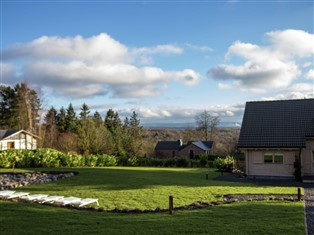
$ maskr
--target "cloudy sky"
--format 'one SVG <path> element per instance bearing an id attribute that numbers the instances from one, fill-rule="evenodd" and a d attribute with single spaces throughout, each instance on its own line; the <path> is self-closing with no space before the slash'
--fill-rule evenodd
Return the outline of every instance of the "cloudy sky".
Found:
<path id="1" fill-rule="evenodd" d="M 241 123 L 245 102 L 258 100 L 314 98 L 314 71 L 313 67 L 314 45 L 313 25 L 314 15 L 313 1 L 141 1 L 49 1 L 39 0 L 27 1 L 1 0 L 1 85 L 12 85 L 24 81 L 38 90 L 43 101 L 43 109 L 67 107 L 70 102 L 78 109 L 84 103 L 88 104 L 92 111 L 97 110 L 104 115 L 109 108 L 116 110 L 121 116 L 128 115 L 134 110 L 139 114 L 142 124 L 149 125 L 153 123 L 194 123 L 194 117 L 198 113 L 207 109 L 213 115 L 219 115 L 222 123 Z"/>

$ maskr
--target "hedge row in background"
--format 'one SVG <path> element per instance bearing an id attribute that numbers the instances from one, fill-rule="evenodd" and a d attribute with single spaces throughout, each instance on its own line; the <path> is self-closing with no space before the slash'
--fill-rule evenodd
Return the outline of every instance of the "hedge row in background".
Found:
<path id="1" fill-rule="evenodd" d="M 13 167 L 85 167 L 83 166 L 90 167 L 117 166 L 149 166 L 172 167 L 205 167 L 207 164 L 207 160 L 203 158 L 196 160 L 190 161 L 186 158 L 159 159 L 140 157 L 119 157 L 111 155 L 83 155 L 63 153 L 53 149 L 39 149 L 35 150 L 8 150 L 0 152 L 0 167 L 8 168 Z"/>

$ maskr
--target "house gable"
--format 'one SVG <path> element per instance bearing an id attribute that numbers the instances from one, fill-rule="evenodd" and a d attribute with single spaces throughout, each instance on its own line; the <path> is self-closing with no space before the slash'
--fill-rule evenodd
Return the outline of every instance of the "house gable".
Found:
<path id="1" fill-rule="evenodd" d="M 246 173 L 248 176 L 277 177 L 294 177 L 294 161 L 300 157 L 302 169 L 302 176 L 314 173 L 314 142 L 311 141 L 314 134 L 314 99 L 300 99 L 298 100 L 263 101 L 255 102 L 247 102 L 246 105 L 241 129 L 239 138 L 238 147 L 244 152 L 246 160 Z"/>
<path id="2" fill-rule="evenodd" d="M 314 136 L 314 99 L 303 99 L 301 100 L 292 100 L 270 101 L 248 102 L 246 104 L 238 145 L 239 148 L 305 148 L 306 136 Z"/>

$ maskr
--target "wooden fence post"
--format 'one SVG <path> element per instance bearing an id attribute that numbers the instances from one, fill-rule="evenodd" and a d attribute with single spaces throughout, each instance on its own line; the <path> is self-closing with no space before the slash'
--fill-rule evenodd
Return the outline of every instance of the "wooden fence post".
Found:
<path id="1" fill-rule="evenodd" d="M 169 197 L 169 213 L 172 214 L 173 214 L 174 211 L 173 206 L 173 197 L 171 194 Z"/>
<path id="2" fill-rule="evenodd" d="M 301 199 L 301 188 L 298 188 L 297 194 L 298 200 L 299 202 Z"/>

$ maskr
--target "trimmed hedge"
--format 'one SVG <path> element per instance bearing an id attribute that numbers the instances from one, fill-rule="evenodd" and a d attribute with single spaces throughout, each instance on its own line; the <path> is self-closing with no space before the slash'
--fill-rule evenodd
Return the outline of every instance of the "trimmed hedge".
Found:
<path id="1" fill-rule="evenodd" d="M 95 167 L 118 166 L 141 166 L 164 167 L 206 167 L 207 163 L 207 159 L 203 158 L 199 160 L 191 160 L 191 161 L 184 157 L 180 157 L 168 159 L 161 159 L 141 157 L 136 157 L 116 156 L 104 154 L 100 155 L 84 155 L 63 153 L 54 149 L 44 148 L 46 149 L 28 150 L 8 150 L 0 152 L 0 167 L 8 168 L 17 167 L 21 168 L 23 167 L 27 168 L 48 167 Z"/>

